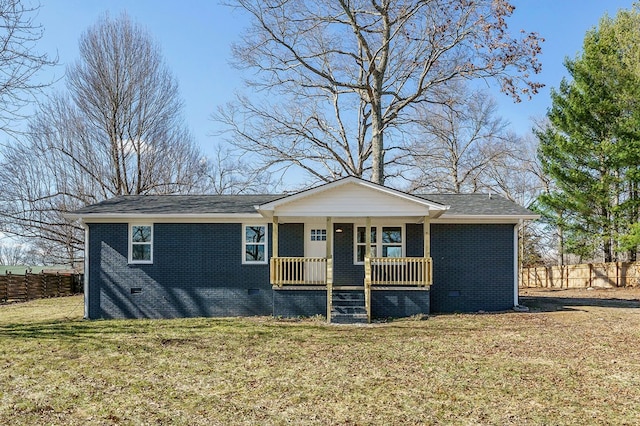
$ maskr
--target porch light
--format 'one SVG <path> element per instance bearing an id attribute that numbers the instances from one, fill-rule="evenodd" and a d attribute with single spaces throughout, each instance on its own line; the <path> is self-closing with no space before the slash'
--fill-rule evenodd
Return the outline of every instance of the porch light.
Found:
<path id="1" fill-rule="evenodd" d="M 342 233 L 343 231 L 343 229 L 341 228 L 336 228 L 335 232 L 338 233 Z"/>

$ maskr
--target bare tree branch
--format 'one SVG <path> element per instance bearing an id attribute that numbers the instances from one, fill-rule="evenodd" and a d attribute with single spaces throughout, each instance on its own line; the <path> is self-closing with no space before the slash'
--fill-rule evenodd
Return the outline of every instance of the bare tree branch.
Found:
<path id="1" fill-rule="evenodd" d="M 83 246 L 83 231 L 79 225 L 63 218 L 62 213 L 118 195 L 160 193 L 185 193 L 202 190 L 208 165 L 183 123 L 181 102 L 176 82 L 162 61 L 160 51 L 146 31 L 123 15 L 113 21 L 107 15 L 84 33 L 80 40 L 80 59 L 67 70 L 68 94 L 55 94 L 44 104 L 30 121 L 28 134 L 16 143 L 2 147 L 3 161 L 0 167 L 0 183 L 3 188 L 0 198 L 1 230 L 6 233 L 36 240 L 60 261 L 73 262 Z"/>
<path id="2" fill-rule="evenodd" d="M 245 11 L 253 18 L 251 29 L 233 49 L 237 67 L 258 72 L 246 84 L 257 92 L 219 110 L 214 117 L 231 131 L 230 142 L 244 152 L 259 152 L 262 158 L 261 166 L 289 164 L 299 168 L 319 180 L 330 180 L 346 174 L 360 176 L 370 170 L 372 180 L 382 184 L 386 174 L 397 173 L 383 167 L 395 164 L 397 155 L 391 147 L 400 147 L 404 127 L 416 119 L 416 105 L 434 103 L 441 88 L 456 81 L 476 78 L 493 79 L 518 102 L 522 96 L 534 95 L 541 86 L 529 77 L 541 70 L 538 60 L 540 38 L 536 33 L 509 35 L 506 20 L 515 9 L 505 0 L 466 1 L 462 0 L 341 0 L 337 1 L 271 0 L 235 0 L 230 4 Z M 273 98 L 284 98 L 282 105 L 261 101 L 257 93 Z M 311 130 L 307 127 L 310 116 L 316 118 Z M 262 141 L 258 150 L 254 145 L 256 140 Z"/>
<path id="3" fill-rule="evenodd" d="M 34 101 L 36 95 L 40 93 L 42 89 L 52 83 L 36 79 L 39 73 L 44 69 L 57 64 L 57 58 L 52 58 L 45 54 L 37 53 L 36 44 L 42 38 L 43 28 L 35 22 L 39 6 L 25 6 L 21 0 L 0 0 L 0 130 L 11 135 L 15 136 L 19 133 L 16 126 L 24 117 L 21 111 L 24 106 Z"/>

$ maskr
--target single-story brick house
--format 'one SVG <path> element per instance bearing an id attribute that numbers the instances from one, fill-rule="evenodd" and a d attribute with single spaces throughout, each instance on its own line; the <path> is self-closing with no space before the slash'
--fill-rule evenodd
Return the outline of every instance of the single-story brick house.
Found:
<path id="1" fill-rule="evenodd" d="M 68 216 L 82 220 L 86 230 L 85 277 L 85 317 L 90 319 L 107 318 L 153 318 L 256 315 L 295 316 L 326 315 L 330 321 L 369 321 L 373 318 L 400 317 L 437 312 L 501 311 L 518 306 L 518 226 L 525 220 L 538 218 L 528 210 L 499 196 L 483 194 L 414 195 L 351 177 L 289 195 L 184 195 L 122 196 L 77 210 Z"/>

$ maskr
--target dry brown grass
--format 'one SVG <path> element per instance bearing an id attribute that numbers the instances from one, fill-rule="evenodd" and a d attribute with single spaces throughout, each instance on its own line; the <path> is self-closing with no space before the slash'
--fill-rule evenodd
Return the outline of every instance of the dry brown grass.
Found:
<path id="1" fill-rule="evenodd" d="M 80 297 L 45 300 L 0 307 L 0 424 L 108 425 L 169 424 L 187 425 L 284 424 L 358 425 L 363 424 L 640 424 L 640 302 L 626 294 L 621 307 L 610 307 L 603 297 L 567 297 L 558 302 L 532 297 L 527 289 L 524 300 L 536 308 L 528 313 L 434 316 L 425 321 L 405 320 L 367 326 L 331 326 L 315 321 L 280 321 L 270 318 L 109 321 L 81 321 L 82 306 Z M 553 297 L 569 294 L 555 291 Z"/>

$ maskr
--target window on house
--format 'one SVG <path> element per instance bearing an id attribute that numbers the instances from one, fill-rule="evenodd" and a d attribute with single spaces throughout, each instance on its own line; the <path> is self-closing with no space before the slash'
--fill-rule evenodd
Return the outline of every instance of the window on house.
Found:
<path id="1" fill-rule="evenodd" d="M 371 257 L 403 257 L 403 226 L 371 226 Z M 356 263 L 364 263 L 366 243 L 365 244 L 366 227 L 356 227 Z M 380 240 L 376 237 L 380 235 Z"/>
<path id="2" fill-rule="evenodd" d="M 402 227 L 382 227 L 382 231 L 381 233 L 382 237 L 381 241 L 382 249 L 382 257 L 402 257 Z"/>
<path id="3" fill-rule="evenodd" d="M 129 263 L 153 263 L 153 226 L 146 224 L 132 224 L 130 227 Z"/>
<path id="4" fill-rule="evenodd" d="M 326 229 L 311 229 L 311 241 L 326 241 L 327 234 L 326 233 Z"/>
<path id="5" fill-rule="evenodd" d="M 366 227 L 357 227 L 356 240 L 356 254 L 357 252 L 356 262 L 360 263 L 364 262 L 365 253 L 366 247 Z M 377 257 L 377 231 L 375 227 L 371 227 L 371 257 Z"/>
<path id="6" fill-rule="evenodd" d="M 243 263 L 267 263 L 267 225 L 244 225 L 243 230 Z"/>

